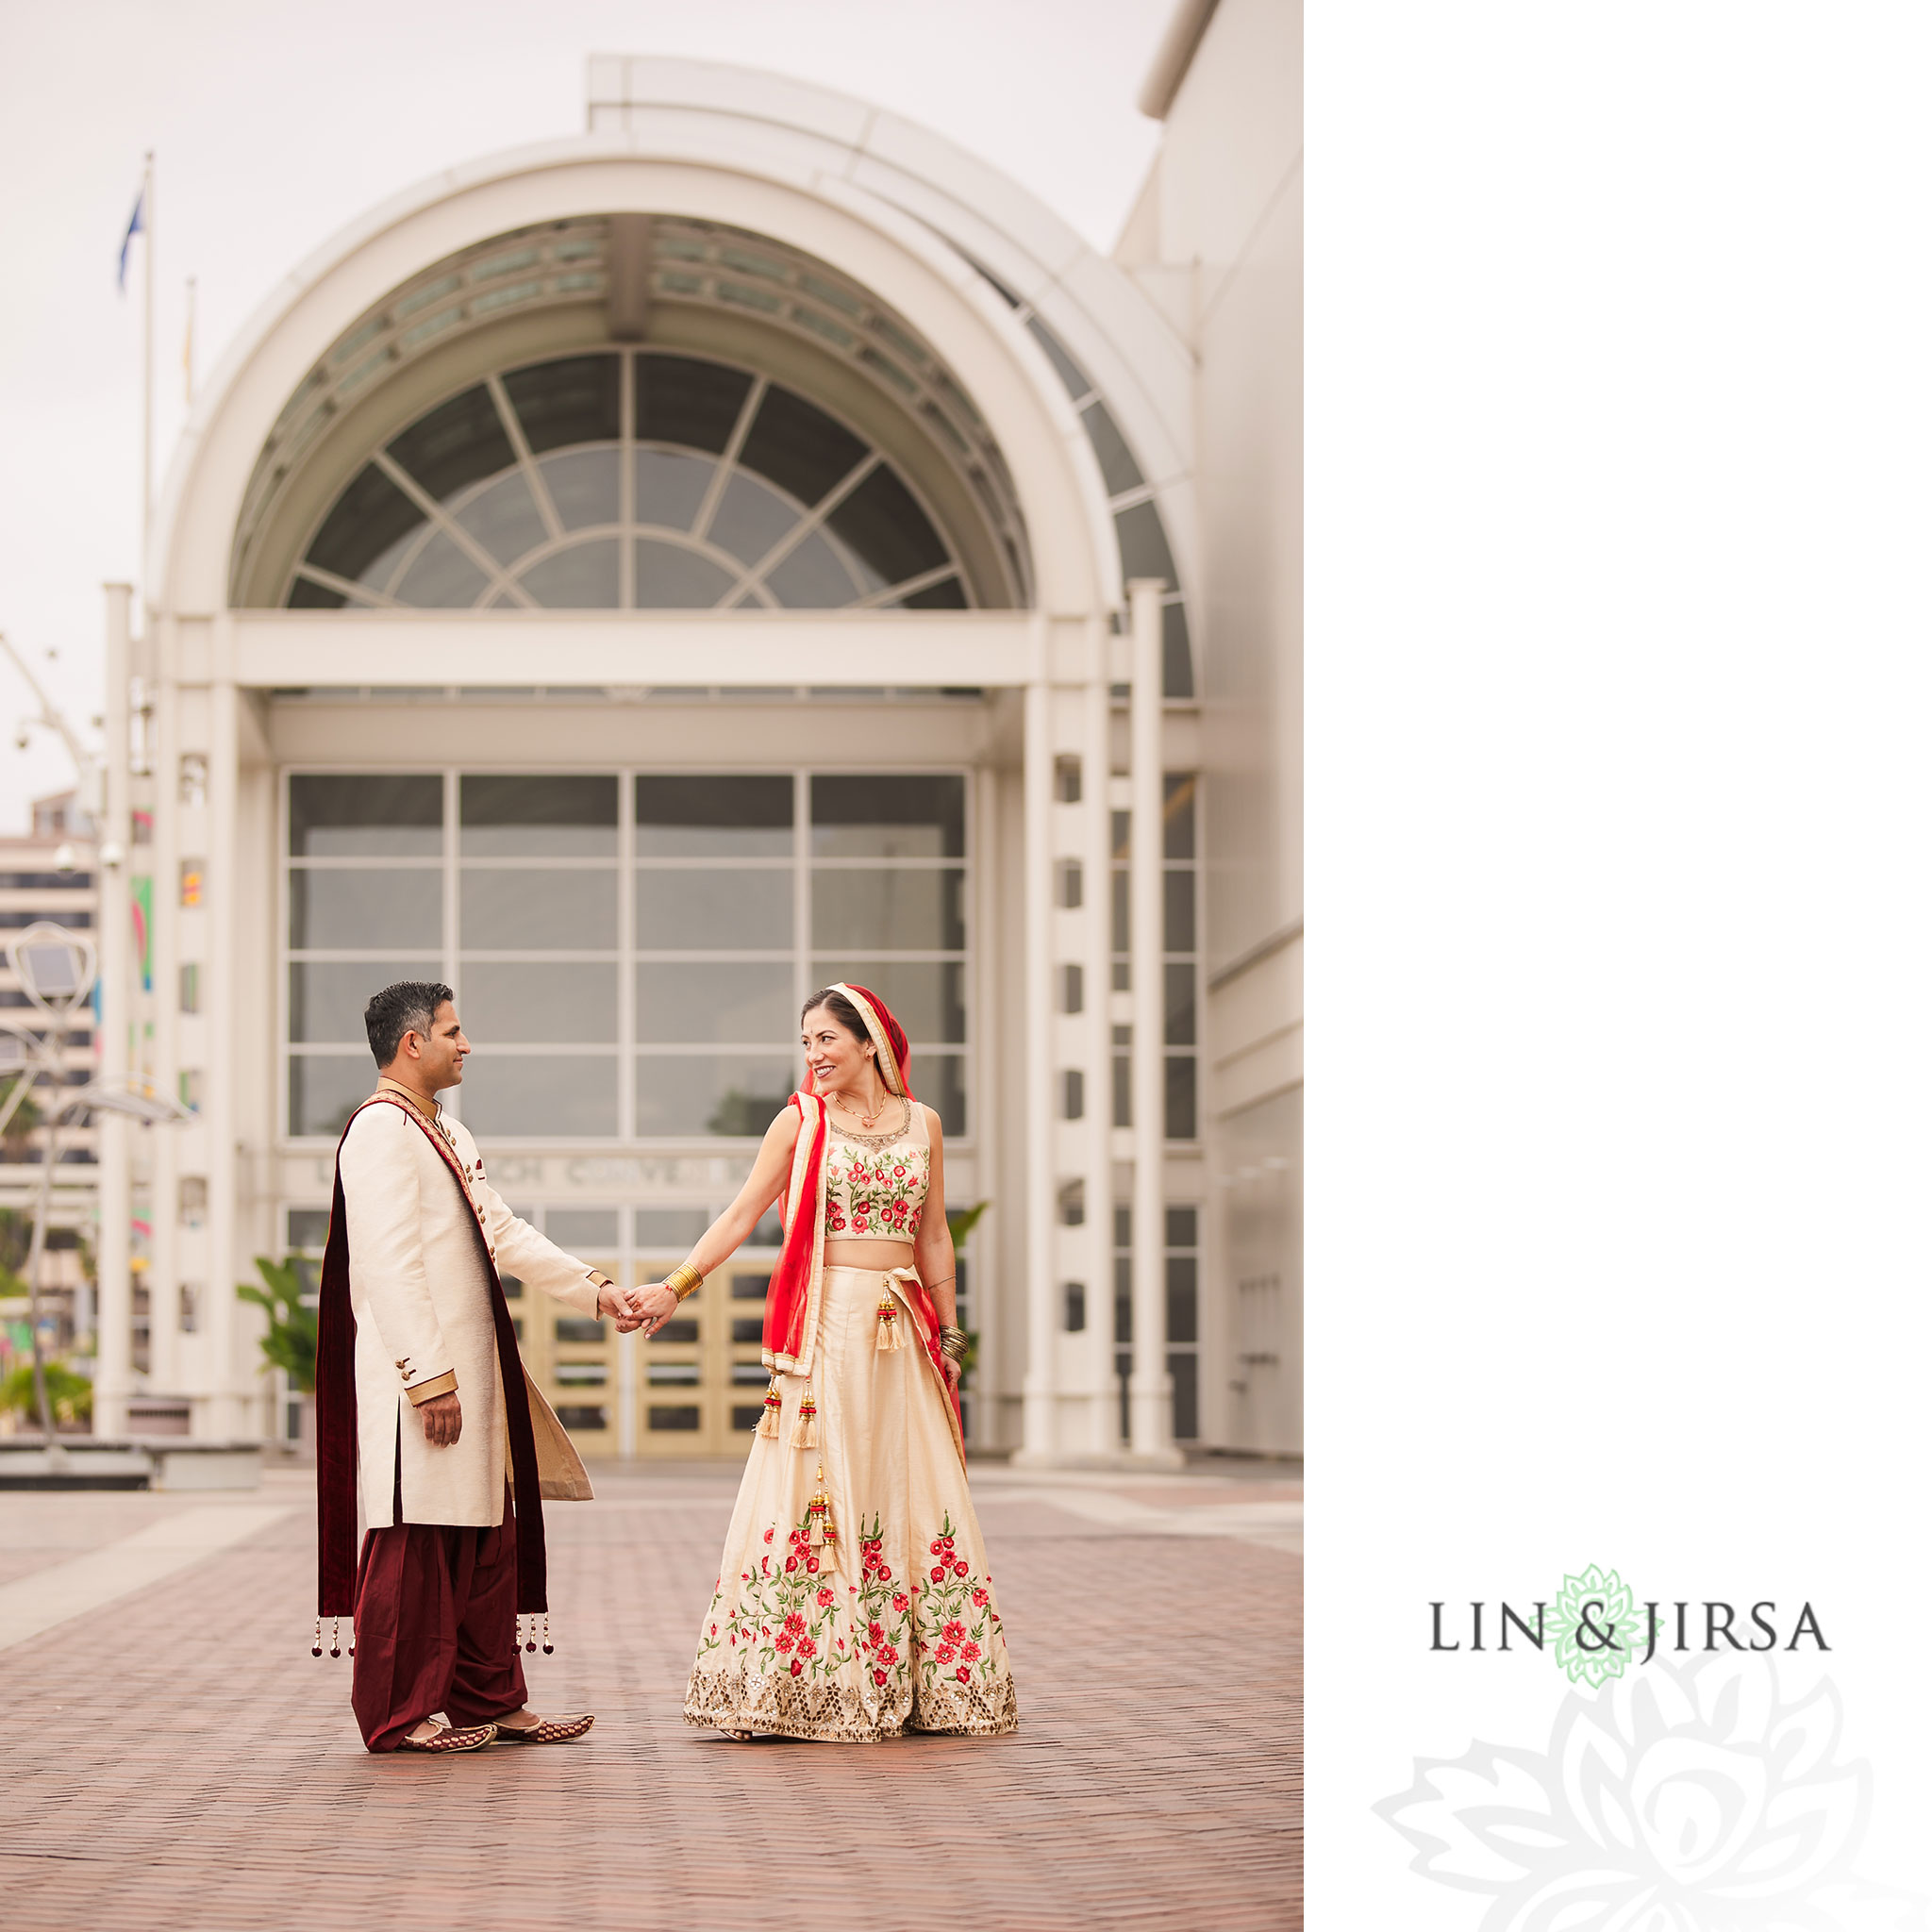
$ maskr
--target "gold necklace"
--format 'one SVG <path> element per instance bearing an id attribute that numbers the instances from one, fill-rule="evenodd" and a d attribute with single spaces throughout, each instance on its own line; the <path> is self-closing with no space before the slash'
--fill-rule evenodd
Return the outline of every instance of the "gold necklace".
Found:
<path id="1" fill-rule="evenodd" d="M 877 1107 L 868 1115 L 863 1108 L 847 1105 L 841 1089 L 838 1103 L 841 1110 L 860 1120 L 862 1128 L 869 1132 L 875 1128 L 877 1122 L 893 1097 L 889 1091 L 883 1095 Z"/>

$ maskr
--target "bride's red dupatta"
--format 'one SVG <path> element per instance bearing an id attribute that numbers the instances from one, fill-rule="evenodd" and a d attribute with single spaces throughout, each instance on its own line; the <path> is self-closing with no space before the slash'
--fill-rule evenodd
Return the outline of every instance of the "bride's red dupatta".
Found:
<path id="1" fill-rule="evenodd" d="M 763 1338 L 763 1365 L 782 1373 L 809 1374 L 823 1274 L 827 1123 L 824 1104 L 811 1091 L 809 1073 L 789 1104 L 800 1111 L 800 1126 L 791 1172 L 780 1204 L 786 1233 L 780 1258 L 768 1286 Z M 905 1032 L 879 997 L 862 987 L 840 982 L 834 989 L 846 996 L 863 1018 L 877 1054 L 880 1072 L 892 1094 L 914 1104 L 908 1074 L 909 1052 Z M 896 1284 L 913 1309 L 924 1350 L 947 1394 L 957 1430 L 960 1417 L 958 1396 L 941 1367 L 938 1311 L 923 1283 L 902 1279 Z"/>

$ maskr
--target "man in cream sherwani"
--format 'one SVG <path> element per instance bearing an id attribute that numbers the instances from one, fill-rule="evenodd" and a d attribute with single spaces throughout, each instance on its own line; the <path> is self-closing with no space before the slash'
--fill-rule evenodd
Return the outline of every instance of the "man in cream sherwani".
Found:
<path id="1" fill-rule="evenodd" d="M 354 1315 L 355 1442 L 367 1535 L 355 1573 L 354 1710 L 369 1750 L 469 1751 L 495 1741 L 555 1742 L 589 1730 L 591 1716 L 541 1721 L 528 1710 L 517 1638 L 520 1526 L 509 1494 L 508 1427 L 521 1424 L 521 1405 L 508 1402 L 499 1366 L 499 1338 L 509 1330 L 491 1269 L 553 1295 L 583 1315 L 613 1316 L 625 1332 L 639 1324 L 627 1295 L 513 1215 L 488 1182 L 474 1139 L 438 1107 L 436 1092 L 460 1082 L 468 1047 L 447 986 L 405 981 L 375 995 L 364 1017 L 380 1076 L 375 1097 L 354 1116 L 338 1153 L 339 1199 L 346 1253 L 330 1252 Z M 542 1494 L 589 1497 L 582 1466 L 540 1393 L 527 1389 Z M 520 1530 L 527 1587 L 532 1534 L 541 1576 L 541 1510 L 528 1510 Z M 341 1470 L 346 1441 L 321 1441 L 324 1482 Z M 330 1264 L 325 1264 L 324 1323 L 331 1321 Z"/>

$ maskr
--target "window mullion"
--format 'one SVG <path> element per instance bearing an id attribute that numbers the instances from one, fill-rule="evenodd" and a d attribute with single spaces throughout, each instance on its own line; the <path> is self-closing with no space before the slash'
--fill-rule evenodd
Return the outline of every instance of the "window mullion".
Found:
<path id="1" fill-rule="evenodd" d="M 808 537 L 820 529 L 827 518 L 879 465 L 882 459 L 878 451 L 873 450 L 825 494 L 815 508 L 811 508 L 751 567 L 751 575 L 761 577 L 784 560 Z"/>
<path id="2" fill-rule="evenodd" d="M 625 609 L 635 608 L 635 527 L 634 398 L 637 369 L 636 354 L 627 350 L 620 353 L 619 441 L 619 607 Z"/>
<path id="3" fill-rule="evenodd" d="M 879 608 L 895 600 L 915 594 L 959 575 L 957 563 L 950 561 L 926 572 L 867 594 L 846 608 Z"/>
<path id="4" fill-rule="evenodd" d="M 542 522 L 553 541 L 566 534 L 545 481 L 531 451 L 519 420 L 499 375 L 491 375 L 486 378 L 486 383 Z"/>
<path id="5" fill-rule="evenodd" d="M 635 901 L 637 868 L 635 832 L 635 774 L 628 767 L 620 774 L 618 911 L 618 1012 L 620 1092 L 618 1109 L 619 1140 L 627 1145 L 636 1139 L 635 1105 L 636 1095 L 636 932 Z M 633 360 L 626 355 L 626 367 Z"/>
<path id="6" fill-rule="evenodd" d="M 405 608 L 387 593 L 341 576 L 320 566 L 305 561 L 298 565 L 295 574 L 322 587 L 336 591 L 364 608 Z"/>
<path id="7" fill-rule="evenodd" d="M 459 821 L 460 783 L 458 770 L 446 767 L 443 773 L 443 841 L 441 884 L 443 919 L 443 977 L 456 996 L 457 1012 L 460 1018 L 462 995 L 458 924 L 460 909 L 458 863 L 460 840 Z M 461 1120 L 461 1091 L 459 1085 L 451 1095 L 451 1109 L 458 1121 Z"/>
<path id="8" fill-rule="evenodd" d="M 768 386 L 766 379 L 760 375 L 754 380 L 742 405 L 724 450 L 720 456 L 698 513 L 692 525 L 691 534 L 700 540 L 707 538 L 710 525 Z"/>
<path id="9" fill-rule="evenodd" d="M 813 970 L 810 953 L 810 774 L 802 768 L 794 771 L 794 980 L 793 1011 L 801 1009 L 805 999 L 817 989 L 810 976 Z"/>

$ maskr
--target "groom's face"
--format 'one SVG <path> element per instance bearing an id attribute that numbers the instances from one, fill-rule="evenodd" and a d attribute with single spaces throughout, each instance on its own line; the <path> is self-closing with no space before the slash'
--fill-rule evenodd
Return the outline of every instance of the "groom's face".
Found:
<path id="1" fill-rule="evenodd" d="M 444 1000 L 436 1008 L 429 1036 L 415 1035 L 422 1072 L 433 1092 L 462 1083 L 464 1062 L 471 1049 L 452 1003 Z"/>

